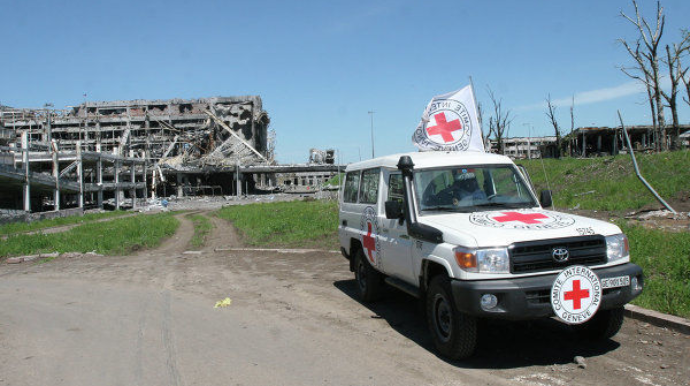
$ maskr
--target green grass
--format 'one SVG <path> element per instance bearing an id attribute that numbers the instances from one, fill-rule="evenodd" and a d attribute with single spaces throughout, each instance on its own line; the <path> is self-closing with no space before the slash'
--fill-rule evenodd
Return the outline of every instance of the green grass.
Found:
<path id="1" fill-rule="evenodd" d="M 52 227 L 91 222 L 102 219 L 122 216 L 128 214 L 128 212 L 120 211 L 109 211 L 111 212 L 93 213 L 89 213 L 79 217 L 78 215 L 44 220 L 27 223 L 21 222 L 5 224 L 0 226 L 0 235 L 7 235 L 17 233 L 23 233 Z"/>
<path id="2" fill-rule="evenodd" d="M 650 229 L 639 226 L 630 226 L 621 221 L 619 224 L 630 240 L 631 260 L 642 267 L 645 275 L 645 287 L 643 293 L 633 303 L 643 307 L 683 317 L 690 318 L 690 233 L 686 232 L 673 233 Z"/>
<path id="3" fill-rule="evenodd" d="M 339 186 L 341 183 L 341 179 L 344 178 L 345 174 L 346 173 L 339 173 L 341 174 L 337 174 L 330 179 L 324 183 L 324 186 L 334 186 L 332 187 Z"/>
<path id="4" fill-rule="evenodd" d="M 213 228 L 214 227 L 210 220 L 206 216 L 199 214 L 195 214 L 190 216 L 194 226 L 194 234 L 190 242 L 190 246 L 194 248 L 201 248 L 205 244 L 206 238 Z"/>
<path id="5" fill-rule="evenodd" d="M 95 251 L 102 254 L 126 254 L 142 248 L 151 248 L 159 245 L 162 239 L 173 234 L 180 223 L 169 213 L 162 213 L 153 215 L 140 215 L 99 223 L 89 223 L 81 225 L 65 232 L 51 234 L 11 235 L 7 240 L 0 242 L 0 257 L 4 257 L 56 252 L 83 252 Z"/>
<path id="6" fill-rule="evenodd" d="M 516 162 L 526 167 L 538 192 L 547 188 L 544 175 L 545 168 L 553 194 L 555 206 L 559 208 L 573 208 L 580 204 L 579 209 L 615 211 L 626 211 L 637 210 L 649 204 L 659 205 L 654 197 L 643 185 L 635 175 L 629 155 L 619 155 L 615 157 L 605 157 L 589 159 L 564 158 L 559 160 L 555 159 L 545 159 L 543 168 L 541 160 L 526 160 Z M 636 154 L 639 167 L 644 177 L 664 199 L 687 197 L 690 193 L 690 150 L 653 154 Z M 591 191 L 595 192 L 583 195 L 581 194 Z"/>
<path id="7" fill-rule="evenodd" d="M 217 216 L 223 219 L 231 221 L 241 232 L 245 243 L 254 246 L 263 246 L 267 245 L 298 248 L 319 248 L 338 249 L 337 228 L 337 220 L 338 216 L 337 205 L 336 201 L 300 201 L 292 202 L 266 203 L 226 207 L 217 212 Z"/>

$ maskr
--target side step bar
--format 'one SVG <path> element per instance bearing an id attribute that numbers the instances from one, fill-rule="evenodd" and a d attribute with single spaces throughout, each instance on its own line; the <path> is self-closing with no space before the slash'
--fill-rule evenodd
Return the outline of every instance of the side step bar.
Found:
<path id="1" fill-rule="evenodd" d="M 384 280 L 387 284 L 404 292 L 416 298 L 421 298 L 421 291 L 416 287 L 408 283 L 396 278 L 390 277 L 386 277 Z"/>

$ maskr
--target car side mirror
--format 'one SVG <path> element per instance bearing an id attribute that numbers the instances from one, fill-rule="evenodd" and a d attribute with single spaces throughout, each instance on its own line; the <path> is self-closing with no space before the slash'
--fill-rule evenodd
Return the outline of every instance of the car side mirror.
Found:
<path id="1" fill-rule="evenodd" d="M 553 205 L 552 196 L 552 191 L 550 190 L 542 190 L 540 194 L 540 200 L 542 207 L 550 207 Z"/>
<path id="2" fill-rule="evenodd" d="M 398 201 L 392 200 L 385 202 L 385 214 L 387 219 L 403 219 L 402 204 Z"/>

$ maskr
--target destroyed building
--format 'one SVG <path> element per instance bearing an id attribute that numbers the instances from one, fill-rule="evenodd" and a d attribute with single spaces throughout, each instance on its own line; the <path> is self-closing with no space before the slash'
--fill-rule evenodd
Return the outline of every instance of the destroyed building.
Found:
<path id="1" fill-rule="evenodd" d="M 332 164 L 276 165 L 269 129 L 270 120 L 259 96 L 243 96 L 194 99 L 147 100 L 86 102 L 67 110 L 1 108 L 0 113 L 0 183 L 7 183 L 0 193 L 0 208 L 19 207 L 26 211 L 58 209 L 67 206 L 103 206 L 104 201 L 119 208 L 126 199 L 135 206 L 137 200 L 152 196 L 221 195 L 238 195 L 263 189 L 277 189 L 276 173 L 316 172 L 333 173 L 336 169 Z"/>
<path id="2" fill-rule="evenodd" d="M 607 127 L 584 127 L 578 128 L 571 133 L 562 137 L 560 153 L 558 149 L 556 136 L 534 137 L 525 137 L 503 138 L 504 154 L 514 159 L 545 158 L 554 158 L 559 154 L 574 157 L 589 157 L 615 155 L 622 153 L 627 153 L 627 147 L 621 127 Z M 650 125 L 636 125 L 626 127 L 632 146 L 634 151 L 646 152 L 653 151 L 658 140 L 654 134 L 654 128 Z M 681 133 L 680 138 L 682 147 L 690 146 L 688 139 L 690 131 L 690 125 L 679 125 Z M 498 152 L 498 141 L 491 139 L 491 152 Z M 670 145 L 670 138 L 667 138 L 667 145 Z"/>

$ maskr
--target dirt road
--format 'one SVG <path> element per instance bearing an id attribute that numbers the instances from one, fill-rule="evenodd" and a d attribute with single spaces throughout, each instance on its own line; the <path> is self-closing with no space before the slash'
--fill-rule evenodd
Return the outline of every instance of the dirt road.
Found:
<path id="1" fill-rule="evenodd" d="M 133 256 L 60 258 L 45 264 L 0 265 L 0 385 L 468 385 L 679 385 L 690 384 L 690 337 L 627 319 L 621 333 L 612 340 L 596 343 L 578 341 L 565 326 L 554 321 L 516 324 L 490 324 L 482 328 L 478 353 L 471 361 L 450 362 L 436 356 L 416 300 L 392 289 L 382 302 L 369 306 L 357 302 L 353 277 L 341 255 L 330 253 L 287 253 L 214 250 L 240 246 L 233 229 L 220 219 L 212 218 L 216 227 L 205 248 L 197 253 L 185 253 L 193 231 L 191 222 L 181 215 L 182 224 L 177 234 L 156 251 L 143 251 Z M 215 302 L 226 297 L 233 299 L 230 307 L 213 309 Z M 572 360 L 577 355 L 585 357 L 586 368 L 579 368 Z"/>

